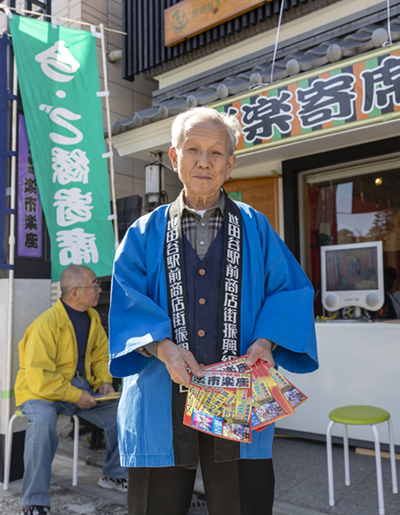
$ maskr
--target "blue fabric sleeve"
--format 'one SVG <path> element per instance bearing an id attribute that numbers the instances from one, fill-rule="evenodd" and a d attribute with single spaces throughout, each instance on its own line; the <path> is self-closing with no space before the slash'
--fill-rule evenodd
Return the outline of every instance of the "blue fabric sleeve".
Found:
<path id="1" fill-rule="evenodd" d="M 117 251 L 112 280 L 110 314 L 110 373 L 116 377 L 124 377 L 134 374 L 147 367 L 155 358 L 148 358 L 138 353 L 136 349 L 157 340 L 161 341 L 167 338 L 171 338 L 171 324 L 168 314 L 168 308 L 165 288 L 158 287 L 161 280 L 165 284 L 165 267 L 158 264 L 164 260 L 163 253 L 163 246 L 159 241 L 164 239 L 166 223 L 166 205 L 159 209 L 147 216 L 142 217 L 131 226 Z M 160 290 L 164 291 L 163 298 L 160 298 Z"/>
<path id="2" fill-rule="evenodd" d="M 257 212 L 256 217 L 259 232 L 262 244 L 262 250 L 264 261 L 264 300 L 261 308 L 257 316 L 252 337 L 252 342 L 258 338 L 266 338 L 278 345 L 273 353 L 276 364 L 291 372 L 300 373 L 312 372 L 318 368 L 318 362 L 314 321 L 313 306 L 314 290 L 306 275 L 297 261 L 285 244 L 272 228 L 264 215 Z"/>

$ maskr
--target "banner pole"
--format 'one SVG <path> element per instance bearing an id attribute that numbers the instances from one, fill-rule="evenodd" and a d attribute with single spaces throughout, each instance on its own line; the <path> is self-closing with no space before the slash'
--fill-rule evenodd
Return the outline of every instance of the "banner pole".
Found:
<path id="1" fill-rule="evenodd" d="M 8 440 L 10 436 L 8 432 L 8 425 L 11 415 L 11 407 L 12 397 L 11 393 L 12 383 L 12 352 L 13 320 L 14 270 L 15 242 L 15 207 L 16 203 L 15 199 L 16 191 L 16 163 L 17 137 L 17 100 L 12 100 L 12 122 L 11 145 L 11 150 L 13 153 L 11 157 L 11 173 L 10 188 L 11 192 L 10 203 L 11 212 L 10 217 L 9 244 L 9 264 L 12 266 L 9 272 L 8 297 L 7 336 L 7 347 L 6 388 L 8 394 L 6 404 L 6 427 L 5 432 L 6 436 L 5 449 L 7 449 Z M 14 56 L 13 67 L 13 94 L 16 98 L 18 91 L 18 79 L 15 58 Z M 8 467 L 7 462 L 4 467 Z"/>
<path id="2" fill-rule="evenodd" d="M 108 141 L 109 158 L 111 182 L 111 188 L 113 219 L 115 238 L 115 248 L 117 249 L 119 242 L 118 231 L 117 208 L 116 202 L 115 183 L 114 163 L 112 145 L 111 123 L 109 99 L 107 65 L 104 36 L 104 25 L 100 23 L 99 27 L 102 35 L 101 40 L 102 58 L 103 70 L 104 90 L 106 93 L 105 98 Z"/>

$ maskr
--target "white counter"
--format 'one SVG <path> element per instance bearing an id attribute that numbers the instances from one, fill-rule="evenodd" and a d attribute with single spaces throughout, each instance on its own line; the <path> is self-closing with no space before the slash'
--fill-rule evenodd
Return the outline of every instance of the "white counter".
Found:
<path id="1" fill-rule="evenodd" d="M 320 367 L 316 372 L 309 374 L 291 374 L 282 368 L 282 373 L 310 398 L 304 404 L 298 407 L 295 414 L 277 423 L 278 428 L 321 434 L 325 434 L 329 419 L 329 412 L 337 407 L 356 404 L 371 405 L 385 409 L 391 414 L 394 430 L 395 444 L 400 446 L 400 324 L 380 322 L 370 323 L 353 323 L 352 322 L 316 323 L 316 329 Z M 373 441 L 372 430 L 367 426 L 349 426 L 349 438 Z M 382 443 L 388 443 L 387 423 L 377 425 Z M 335 424 L 332 435 L 343 435 L 343 425 Z"/>

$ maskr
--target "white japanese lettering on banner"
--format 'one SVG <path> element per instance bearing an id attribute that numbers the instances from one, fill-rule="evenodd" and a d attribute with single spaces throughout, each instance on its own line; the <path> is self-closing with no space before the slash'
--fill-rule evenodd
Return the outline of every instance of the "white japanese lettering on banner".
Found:
<path id="1" fill-rule="evenodd" d="M 239 315 L 238 311 L 239 295 L 239 279 L 241 251 L 241 231 L 239 217 L 228 212 L 228 231 L 227 254 L 227 259 L 224 292 L 223 319 L 222 361 L 227 361 L 237 357 L 239 333 L 238 328 Z"/>
<path id="2" fill-rule="evenodd" d="M 56 224 L 62 228 L 78 223 L 83 224 L 92 218 L 92 192 L 82 193 L 81 189 L 77 187 L 66 189 L 61 187 L 74 183 L 88 184 L 89 180 L 90 164 L 85 152 L 75 146 L 83 140 L 83 134 L 73 123 L 81 119 L 81 115 L 64 108 L 45 104 L 40 104 L 39 110 L 49 115 L 50 120 L 55 124 L 64 129 L 64 135 L 52 131 L 47 135 L 55 145 L 51 150 L 52 155 L 53 183 L 60 185 L 59 189 L 54 194 L 53 205 L 56 209 Z M 59 255 L 59 261 L 62 266 L 67 266 L 71 264 L 97 263 L 99 259 L 98 252 L 95 241 L 97 235 L 88 233 L 82 227 L 66 230 L 57 231 L 57 243 L 60 250 Z M 59 40 L 49 48 L 35 56 L 35 60 L 40 63 L 42 72 L 51 80 L 61 84 L 73 81 L 75 72 L 80 68 L 80 64 L 66 47 L 64 41 Z M 56 96 L 61 100 L 66 97 L 66 93 L 61 89 L 56 92 Z M 67 149 L 59 147 L 67 145 Z"/>
<path id="3" fill-rule="evenodd" d="M 172 323 L 174 334 L 175 343 L 184 348 L 189 350 L 189 338 L 186 320 L 185 301 L 183 293 L 183 287 L 180 258 L 178 239 L 178 218 L 176 217 L 168 221 L 166 236 L 166 263 L 170 293 L 170 297 L 172 316 Z"/>

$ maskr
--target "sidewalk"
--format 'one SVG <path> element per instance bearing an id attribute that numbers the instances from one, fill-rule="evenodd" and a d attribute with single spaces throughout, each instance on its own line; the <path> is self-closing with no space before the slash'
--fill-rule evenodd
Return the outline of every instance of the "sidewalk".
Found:
<path id="1" fill-rule="evenodd" d="M 274 515 L 378 515 L 378 505 L 374 457 L 357 454 L 350 449 L 350 468 L 352 485 L 348 487 L 344 486 L 343 450 L 340 446 L 334 446 L 333 453 L 336 507 L 329 507 L 325 444 L 297 439 L 276 437 L 274 443 L 274 464 L 276 480 L 276 499 L 274 507 Z M 78 487 L 72 487 L 72 440 L 65 438 L 72 426 L 66 417 L 60 417 L 60 442 L 53 466 L 51 493 L 52 497 L 52 515 L 126 515 L 126 495 L 117 491 L 98 488 L 97 482 L 101 474 L 100 467 L 104 458 L 104 452 L 90 450 L 84 434 L 80 437 L 78 476 Z M 20 515 L 20 496 L 21 480 L 10 483 L 10 489 L 5 493 L 0 483 L 0 515 Z M 385 505 L 386 515 L 400 515 L 400 496 L 391 492 L 390 460 L 382 457 Z M 200 475 L 195 488 L 199 495 L 193 499 L 193 505 L 188 515 L 207 515 L 207 510 L 201 495 L 202 483 Z M 400 462 L 397 460 L 397 472 L 400 479 Z"/>
<path id="2" fill-rule="evenodd" d="M 325 443 L 280 437 L 275 437 L 273 449 L 274 464 L 276 480 L 275 496 L 276 500 L 276 515 L 319 515 L 324 514 L 347 515 L 378 515 L 378 504 L 375 461 L 375 457 L 357 454 L 354 448 L 350 448 L 350 470 L 351 486 L 344 486 L 344 471 L 343 448 L 338 445 L 333 445 L 333 459 L 335 494 L 336 505 L 330 508 L 328 500 L 328 486 L 326 452 Z M 393 494 L 389 458 L 382 458 L 382 467 L 385 510 L 385 515 L 400 515 L 400 494 Z M 400 479 L 400 461 L 396 460 L 396 467 L 398 479 Z"/>

